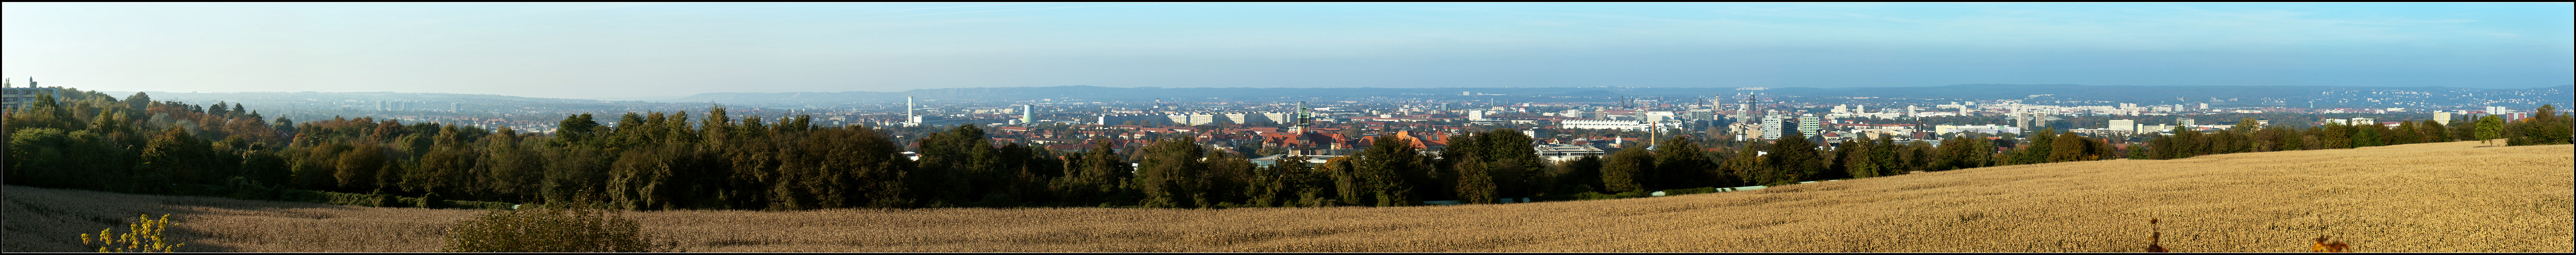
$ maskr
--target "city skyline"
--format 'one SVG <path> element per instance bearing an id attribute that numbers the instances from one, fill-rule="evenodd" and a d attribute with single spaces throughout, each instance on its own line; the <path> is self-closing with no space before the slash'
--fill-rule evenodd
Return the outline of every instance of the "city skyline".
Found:
<path id="1" fill-rule="evenodd" d="M 2568 3 L 2000 4 L 1483 3 L 1479 4 L 1130 3 L 769 3 L 755 4 L 485 3 L 467 4 L 295 3 L 6 3 L 5 76 L 34 77 L 49 84 L 110 91 L 276 91 L 461 93 L 560 98 L 676 97 L 709 92 L 830 92 L 982 87 L 1102 86 L 1107 87 L 1898 87 L 1990 83 L 2015 84 L 2316 86 L 2524 88 L 2569 84 L 2576 76 Z"/>

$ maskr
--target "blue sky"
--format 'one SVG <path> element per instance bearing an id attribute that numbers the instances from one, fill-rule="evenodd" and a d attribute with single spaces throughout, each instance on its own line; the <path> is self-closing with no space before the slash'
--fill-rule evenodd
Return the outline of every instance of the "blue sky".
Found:
<path id="1" fill-rule="evenodd" d="M 5 3 L 0 18 L 0 75 L 97 91 L 397 91 L 581 98 L 676 96 L 710 92 L 896 91 L 928 88 L 1090 85 L 1117 87 L 1827 87 L 1928 86 L 1977 83 L 2122 85 L 2296 85 L 2519 88 L 2576 84 L 2576 8 L 2566 3 L 2138 3 L 2125 4 L 1965 3 L 719 3 Z"/>

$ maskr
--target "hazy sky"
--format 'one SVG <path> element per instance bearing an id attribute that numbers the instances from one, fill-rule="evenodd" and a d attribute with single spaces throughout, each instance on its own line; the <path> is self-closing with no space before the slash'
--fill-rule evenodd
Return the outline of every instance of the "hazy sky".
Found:
<path id="1" fill-rule="evenodd" d="M 678 96 L 709 92 L 896 91 L 925 88 L 1058 86 L 1161 87 L 1802 87 L 1923 86 L 1978 83 L 2123 85 L 2310 85 L 2523 88 L 2576 83 L 2576 9 L 2567 3 L 2282 3 L 2000 4 L 1482 3 L 745 3 L 5 3 L 0 20 L 0 75 L 86 89 L 118 91 L 397 91 L 581 98 Z"/>

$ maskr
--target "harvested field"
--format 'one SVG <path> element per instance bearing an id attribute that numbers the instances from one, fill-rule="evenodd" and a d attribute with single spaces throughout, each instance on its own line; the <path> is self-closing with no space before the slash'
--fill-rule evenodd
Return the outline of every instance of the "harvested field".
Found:
<path id="1" fill-rule="evenodd" d="M 1267 208 L 1211 210 L 1064 208 L 1030 209 L 832 210 L 789 212 L 713 211 L 633 212 L 649 233 L 682 240 L 690 251 L 734 252 L 1091 251 L 1404 252 L 2137 252 L 2147 246 L 2148 218 L 2162 219 L 2163 246 L 2178 252 L 2304 252 L 2321 233 L 2366 252 L 2571 252 L 2576 173 L 2569 146 L 2485 147 L 2474 141 L 2345 149 L 2216 155 L 2166 161 L 2122 160 L 1998 167 L 1791 185 L 1753 191 L 1633 199 L 1401 208 Z M 274 252 L 434 252 L 445 225 L 477 215 L 474 210 L 348 207 L 316 204 L 104 193 L 8 186 L 5 252 L 80 251 L 75 235 L 95 232 L 138 214 L 176 213 L 175 237 L 190 244 L 181 251 Z"/>

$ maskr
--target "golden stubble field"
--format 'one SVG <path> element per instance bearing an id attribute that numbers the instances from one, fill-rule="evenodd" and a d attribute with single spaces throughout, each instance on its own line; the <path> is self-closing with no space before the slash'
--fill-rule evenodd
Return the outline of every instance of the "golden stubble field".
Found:
<path id="1" fill-rule="evenodd" d="M 630 212 L 649 233 L 681 241 L 692 252 L 1039 252 L 1064 251 L 1365 252 L 2136 252 L 2147 246 L 2148 218 L 2162 218 L 2163 246 L 2179 252 L 2303 252 L 2320 233 L 2368 252 L 2571 252 L 2573 225 L 2571 146 L 2485 147 L 2474 141 L 2349 149 L 2217 155 L 2167 161 L 2121 160 L 1999 167 L 1792 185 L 1754 191 L 1634 199 L 1402 208 L 1269 208 L 1209 210 L 1065 208 L 1023 209 L 836 210 L 789 212 L 713 211 Z M 181 251 L 272 252 L 434 252 L 446 225 L 475 216 L 474 210 L 348 207 L 315 204 L 106 193 L 8 186 L 4 251 L 80 251 L 75 234 L 95 232 L 140 213 L 175 213 L 177 239 L 191 243 Z"/>

